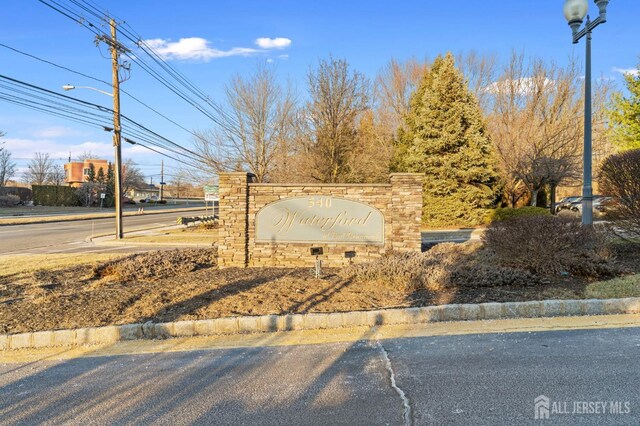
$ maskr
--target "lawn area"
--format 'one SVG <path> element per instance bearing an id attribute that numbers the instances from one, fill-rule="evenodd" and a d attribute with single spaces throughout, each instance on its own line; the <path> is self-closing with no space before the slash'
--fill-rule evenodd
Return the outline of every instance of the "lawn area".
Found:
<path id="1" fill-rule="evenodd" d="M 188 243 L 197 244 L 206 244 L 211 245 L 217 240 L 217 229 L 209 229 L 199 226 L 190 226 L 174 229 L 164 230 L 137 235 L 125 235 L 124 240 L 129 242 L 138 243 L 151 243 L 174 244 Z"/>
<path id="2" fill-rule="evenodd" d="M 593 283 L 588 285 L 585 291 L 585 296 L 588 298 L 615 298 L 640 297 L 640 274 L 635 274 L 610 280 Z"/>

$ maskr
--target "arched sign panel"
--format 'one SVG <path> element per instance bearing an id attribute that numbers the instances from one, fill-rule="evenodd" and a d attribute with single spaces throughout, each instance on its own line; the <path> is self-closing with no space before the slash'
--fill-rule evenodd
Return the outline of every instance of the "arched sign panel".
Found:
<path id="1" fill-rule="evenodd" d="M 337 243 L 379 245 L 384 245 L 384 217 L 380 210 L 361 202 L 327 196 L 310 196 L 283 199 L 266 205 L 257 212 L 255 219 L 255 242 L 318 243 L 324 242 L 331 243 Z"/>

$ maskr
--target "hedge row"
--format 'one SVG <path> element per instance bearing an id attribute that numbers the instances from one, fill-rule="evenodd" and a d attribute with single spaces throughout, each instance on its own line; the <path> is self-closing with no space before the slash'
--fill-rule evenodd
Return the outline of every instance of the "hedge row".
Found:
<path id="1" fill-rule="evenodd" d="M 66 186 L 44 185 L 33 185 L 32 188 L 34 205 L 53 206 L 77 206 L 82 205 L 76 194 L 76 188 Z"/>

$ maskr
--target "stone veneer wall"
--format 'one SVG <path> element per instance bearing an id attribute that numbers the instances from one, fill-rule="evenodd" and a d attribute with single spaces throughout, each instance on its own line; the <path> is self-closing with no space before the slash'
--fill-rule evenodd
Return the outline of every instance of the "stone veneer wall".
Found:
<path id="1" fill-rule="evenodd" d="M 251 175 L 246 173 L 220 173 L 219 188 L 219 219 L 218 262 L 220 267 L 275 266 L 289 267 L 298 266 L 313 266 L 316 258 L 309 253 L 310 246 L 323 246 L 324 253 L 321 257 L 324 266 L 333 267 L 348 264 L 349 260 L 344 257 L 345 251 L 356 251 L 356 256 L 352 262 L 363 262 L 379 257 L 389 251 L 419 251 L 421 247 L 422 189 L 423 175 L 407 173 L 390 174 L 390 184 L 265 184 L 251 183 Z M 329 196 L 363 202 L 381 210 L 385 220 L 385 245 L 370 245 L 317 242 L 311 243 L 265 243 L 255 242 L 255 215 L 265 205 L 281 199 L 305 196 Z"/>

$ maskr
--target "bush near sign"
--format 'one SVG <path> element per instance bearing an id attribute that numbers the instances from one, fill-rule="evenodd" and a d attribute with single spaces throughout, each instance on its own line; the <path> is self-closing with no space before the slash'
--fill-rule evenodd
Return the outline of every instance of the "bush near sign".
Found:
<path id="1" fill-rule="evenodd" d="M 266 205 L 257 212 L 255 219 L 255 242 L 290 243 L 316 243 L 320 242 L 377 245 L 384 245 L 384 216 L 380 210 L 367 204 L 356 201 L 329 196 L 307 196 L 282 199 Z"/>

